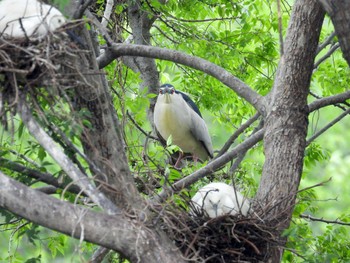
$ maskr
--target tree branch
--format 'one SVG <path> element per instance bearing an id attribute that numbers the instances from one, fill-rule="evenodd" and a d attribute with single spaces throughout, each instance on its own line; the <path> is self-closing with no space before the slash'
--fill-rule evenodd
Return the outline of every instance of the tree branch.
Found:
<path id="1" fill-rule="evenodd" d="M 207 165 L 188 176 L 180 180 L 172 185 L 171 188 L 166 188 L 158 195 L 152 198 L 157 202 L 161 202 L 174 193 L 178 192 L 184 188 L 192 184 L 207 175 L 212 174 L 215 170 L 229 162 L 234 158 L 240 153 L 246 151 L 252 147 L 262 139 L 264 134 L 264 129 L 262 129 L 251 136 L 243 142 L 234 148 L 230 151 L 218 158 L 212 161 Z"/>
<path id="2" fill-rule="evenodd" d="M 127 258 L 134 262 L 153 262 L 176 263 L 184 262 L 174 247 L 166 246 L 162 241 L 160 235 L 149 229 L 138 221 L 131 220 L 123 215 L 109 215 L 102 213 L 94 212 L 80 206 L 71 204 L 57 199 L 25 186 L 0 172 L 0 207 L 4 208 L 15 214 L 35 223 L 60 232 L 78 239 L 82 239 L 122 253 Z"/>
<path id="3" fill-rule="evenodd" d="M 309 104 L 309 112 L 312 112 L 321 108 L 324 107 L 335 104 L 344 102 L 349 99 L 350 99 L 350 91 L 346 91 L 346 92 L 332 96 L 327 97 L 316 100 Z"/>
<path id="4" fill-rule="evenodd" d="M 67 187 L 67 184 L 61 183 L 60 184 L 59 180 L 52 175 L 48 173 L 44 173 L 34 169 L 32 169 L 17 163 L 6 159 L 1 157 L 0 160 L 0 166 L 27 176 L 33 178 L 50 185 L 63 189 Z M 75 185 L 69 185 L 69 187 L 68 191 L 74 193 L 78 194 L 81 193 L 81 189 Z"/>
<path id="5" fill-rule="evenodd" d="M 26 104 L 23 94 L 20 95 L 18 106 L 18 111 L 22 118 L 23 122 L 29 131 L 33 136 L 39 143 L 52 157 L 61 167 L 67 174 L 87 195 L 94 202 L 99 206 L 104 209 L 105 209 L 108 214 L 113 214 L 121 212 L 115 205 L 93 186 L 87 176 L 82 173 L 63 152 L 61 148 L 59 148 L 53 140 L 40 126 L 35 120 L 30 112 L 28 107 Z"/>
<path id="6" fill-rule="evenodd" d="M 350 2 L 347 0 L 319 0 L 325 10 L 330 16 L 334 26 L 336 34 L 337 34 L 340 46 L 344 57 L 349 66 L 350 64 L 350 36 L 348 33 L 349 29 L 350 15 Z"/>
<path id="7" fill-rule="evenodd" d="M 234 76 L 223 68 L 213 63 L 201 58 L 185 54 L 182 52 L 162 48 L 143 45 L 117 44 L 115 43 L 105 50 L 107 51 L 98 58 L 99 67 L 102 68 L 109 64 L 113 60 L 121 56 L 137 56 L 162 59 L 185 65 L 204 72 L 205 73 L 214 77 L 229 87 L 239 95 L 250 103 L 262 114 L 265 110 L 265 99 L 255 91 L 239 79 Z"/>
<path id="8" fill-rule="evenodd" d="M 317 132 L 307 140 L 307 146 L 318 137 L 326 131 L 337 123 L 342 119 L 347 116 L 350 112 L 350 108 L 347 109 L 347 110 L 342 113 L 332 121 L 325 126 Z"/>
<path id="9" fill-rule="evenodd" d="M 215 158 L 217 158 L 225 153 L 230 147 L 237 138 L 253 123 L 259 118 L 260 114 L 258 113 L 256 114 L 248 120 L 236 130 L 233 134 L 226 142 Z"/>
<path id="10" fill-rule="evenodd" d="M 300 217 L 306 219 L 313 221 L 324 222 L 322 223 L 332 224 L 336 224 L 341 225 L 350 226 L 350 223 L 349 222 L 345 222 L 338 220 L 340 219 L 332 220 L 327 220 L 322 217 L 323 218 L 317 218 L 310 215 L 307 215 L 301 214 Z"/>

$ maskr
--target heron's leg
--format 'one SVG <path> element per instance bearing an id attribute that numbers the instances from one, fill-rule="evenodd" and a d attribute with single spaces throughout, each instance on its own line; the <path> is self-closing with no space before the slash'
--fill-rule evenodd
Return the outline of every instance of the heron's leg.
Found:
<path id="1" fill-rule="evenodd" d="M 181 165 L 181 161 L 183 157 L 184 156 L 182 151 L 179 151 L 179 156 L 174 166 L 176 169 L 180 169 L 181 167 L 182 166 L 178 166 Z"/>

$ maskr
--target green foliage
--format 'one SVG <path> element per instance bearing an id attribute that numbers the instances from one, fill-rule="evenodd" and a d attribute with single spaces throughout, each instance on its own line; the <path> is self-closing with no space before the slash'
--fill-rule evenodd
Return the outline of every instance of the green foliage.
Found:
<path id="1" fill-rule="evenodd" d="M 262 95 L 266 95 L 272 88 L 279 58 L 278 16 L 276 2 L 246 0 L 238 2 L 223 0 L 216 1 L 210 0 L 204 1 L 170 0 L 163 4 L 157 0 L 149 0 L 143 7 L 150 15 L 154 12 L 159 16 L 151 30 L 153 45 L 179 51 L 206 59 L 224 68 Z M 299 192 L 291 226 L 283 233 L 288 239 L 287 249 L 284 255 L 284 262 L 350 262 L 349 227 L 309 222 L 299 216 L 303 214 L 333 216 L 348 223 L 348 188 L 347 178 L 350 165 L 348 143 L 350 139 L 346 131 L 350 129 L 349 121 L 337 130 L 310 144 L 305 153 L 305 165 L 301 185 L 307 187 L 334 176 L 332 184 Z M 138 187 L 144 196 L 149 197 L 160 192 L 163 186 L 171 184 L 201 168 L 206 164 L 188 162 L 185 168 L 180 171 L 173 168 L 168 161 L 171 154 L 179 150 L 169 137 L 164 147 L 154 139 L 147 112 L 156 95 L 148 93 L 148 88 L 140 89 L 141 77 L 118 61 L 114 61 L 104 69 L 111 88 L 114 106 L 117 113 L 130 169 Z M 161 83 L 172 83 L 176 88 L 188 93 L 199 107 L 209 128 L 215 150 L 219 150 L 236 129 L 256 113 L 254 108 L 221 83 L 204 73 L 167 61 L 155 60 Z M 0 260 L 11 262 L 50 262 L 55 258 L 72 258 L 71 262 L 81 262 L 92 255 L 95 246 L 77 241 L 26 222 L 0 208 L 1 223 Z M 14 119 L 14 137 L 8 131 L 2 131 L 0 156 L 29 168 L 50 173 L 57 179 L 68 183 L 68 178 L 39 144 L 32 139 L 22 122 Z M 253 198 L 258 188 L 264 161 L 263 146 L 261 142 L 249 152 L 233 175 L 230 171 L 231 163 L 197 182 L 172 200 L 180 206 L 187 206 L 182 196 L 193 196 L 197 189 L 212 181 L 234 182 L 243 194 Z M 47 123 L 54 124 L 78 149 L 82 149 L 80 139 L 86 129 L 94 129 L 88 119 L 90 115 L 88 109 L 73 112 L 66 101 L 52 91 L 38 99 L 38 107 L 42 112 L 36 116 L 45 127 Z M 330 96 L 347 90 L 350 80 L 349 67 L 342 58 L 341 52 L 337 51 L 317 68 L 312 78 L 311 90 L 319 96 Z M 331 120 L 325 117 L 338 114 L 333 109 L 319 113 L 316 121 L 310 115 L 310 134 Z M 28 186 L 35 187 L 45 185 L 32 178 L 3 167 L 2 171 Z M 282 1 L 282 34 L 286 33 L 291 7 L 287 1 Z M 81 199 L 74 194 L 66 192 L 63 197 L 61 189 L 56 196 L 67 201 L 81 203 Z M 64 147 L 68 157 L 77 159 L 87 171 L 88 165 L 68 147 Z M 120 18 L 126 15 L 126 4 L 117 3 L 114 15 Z M 321 34 L 321 41 L 325 40 L 333 29 L 328 18 Z M 94 10 L 99 17 L 103 16 L 105 1 L 98 0 L 94 6 Z M 318 201 L 324 199 L 336 199 L 330 193 L 343 197 L 342 205 Z M 115 23 L 123 29 L 122 37 L 129 37 L 128 24 L 122 20 Z M 251 127 L 234 142 L 233 147 L 249 136 L 255 127 Z M 48 128 L 47 132 L 61 145 L 65 146 L 61 137 Z M 116 255 L 111 255 L 108 262 L 127 262 Z M 61 8 L 67 5 L 66 1 L 55 1 Z M 326 48 L 318 55 L 317 60 L 328 52 Z M 111 21 L 108 27 L 113 32 L 115 26 Z M 25 248 L 25 253 L 19 252 L 15 247 Z M 99 36 L 100 43 L 105 43 L 104 37 Z"/>

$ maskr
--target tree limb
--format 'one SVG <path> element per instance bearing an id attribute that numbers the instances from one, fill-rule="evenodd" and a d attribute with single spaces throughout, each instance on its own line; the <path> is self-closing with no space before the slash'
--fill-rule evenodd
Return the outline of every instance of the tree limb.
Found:
<path id="1" fill-rule="evenodd" d="M 260 114 L 258 113 L 255 114 L 255 115 L 248 120 L 235 131 L 231 136 L 225 143 L 224 145 L 216 156 L 215 158 L 217 158 L 225 153 L 230 147 L 237 138 L 253 123 L 259 118 Z"/>
<path id="2" fill-rule="evenodd" d="M 338 219 L 334 220 L 327 220 L 322 217 L 323 218 L 317 218 L 310 215 L 307 215 L 301 214 L 300 217 L 306 219 L 310 220 L 311 221 L 316 221 L 325 223 L 330 224 L 336 224 L 341 225 L 350 226 L 350 223 L 348 222 L 344 222 Z"/>
<path id="3" fill-rule="evenodd" d="M 48 173 L 44 173 L 34 169 L 29 168 L 20 164 L 1 157 L 0 158 L 0 166 L 8 169 L 22 174 L 32 178 L 40 180 L 40 181 L 53 186 L 59 188 L 63 189 L 67 187 L 67 184 L 63 183 L 60 183 L 59 180 L 52 175 Z M 81 189 L 75 185 L 70 185 L 68 191 L 74 193 L 78 194 L 81 193 Z"/>
<path id="4" fill-rule="evenodd" d="M 340 46 L 344 57 L 350 66 L 350 36 L 348 33 L 349 29 L 350 17 L 350 1 L 346 0 L 319 0 L 325 10 L 330 16 L 334 26 L 336 34 L 337 34 Z"/>
<path id="5" fill-rule="evenodd" d="M 23 94 L 20 95 L 18 106 L 18 111 L 22 118 L 23 122 L 29 131 L 33 136 L 39 143 L 52 157 L 75 183 L 86 193 L 89 198 L 99 206 L 104 209 L 105 209 L 108 214 L 113 214 L 121 212 L 116 206 L 99 191 L 93 186 L 87 176 L 82 173 L 63 152 L 56 144 L 53 140 L 40 126 L 35 120 L 30 112 L 28 107 L 26 104 Z"/>
<path id="6" fill-rule="evenodd" d="M 250 103 L 262 114 L 265 110 L 265 99 L 255 91 L 239 79 L 234 76 L 223 68 L 213 63 L 201 58 L 185 54 L 185 53 L 173 50 L 162 48 L 143 45 L 118 44 L 113 43 L 98 59 L 99 67 L 102 68 L 109 64 L 113 60 L 121 56 L 139 56 L 167 60 L 185 65 L 204 72 L 214 77 L 229 87 L 239 95 Z"/>
<path id="7" fill-rule="evenodd" d="M 60 232 L 78 239 L 82 238 L 86 241 L 101 245 L 101 246 L 121 252 L 127 258 L 134 262 L 153 262 L 176 263 L 184 262 L 174 247 L 167 246 L 163 243 L 160 235 L 149 229 L 138 221 L 131 220 L 121 214 L 117 215 L 110 215 L 102 213 L 94 212 L 80 206 L 63 201 L 57 199 L 25 186 L 0 172 L 0 207 L 4 208 L 15 214 L 35 223 Z"/>
<path id="8" fill-rule="evenodd" d="M 342 113 L 332 121 L 325 126 L 313 135 L 307 140 L 307 146 L 318 137 L 326 131 L 337 123 L 342 119 L 347 116 L 350 112 L 350 108 L 347 109 L 347 110 Z"/>
<path id="9" fill-rule="evenodd" d="M 336 95 L 323 98 L 316 100 L 309 104 L 309 112 L 312 112 L 326 106 L 333 105 L 339 103 L 345 102 L 346 100 L 350 99 L 350 91 L 347 91 Z"/>
<path id="10" fill-rule="evenodd" d="M 250 137 L 227 153 L 214 160 L 210 162 L 204 167 L 200 169 L 188 176 L 180 180 L 172 185 L 171 188 L 166 188 L 158 195 L 151 198 L 157 202 L 161 202 L 174 193 L 178 192 L 184 188 L 192 184 L 207 175 L 212 174 L 215 170 L 229 162 L 239 154 L 239 153 L 247 151 L 248 149 L 252 147 L 262 139 L 264 134 L 264 129 L 261 130 L 250 136 Z"/>

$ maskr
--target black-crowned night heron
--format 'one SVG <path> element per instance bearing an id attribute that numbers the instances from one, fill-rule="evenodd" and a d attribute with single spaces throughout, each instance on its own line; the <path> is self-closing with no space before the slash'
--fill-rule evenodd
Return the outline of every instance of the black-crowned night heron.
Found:
<path id="1" fill-rule="evenodd" d="M 160 88 L 154 111 L 154 121 L 158 134 L 166 141 L 171 135 L 173 144 L 178 146 L 184 153 L 191 153 L 195 161 L 198 157 L 202 162 L 213 157 L 213 149 L 211 139 L 206 125 L 196 104 L 185 94 L 176 90 L 171 84 L 163 84 Z M 177 168 L 183 155 L 180 151 L 180 155 L 175 165 Z"/>
<path id="2" fill-rule="evenodd" d="M 192 201 L 194 206 L 194 210 L 199 211 L 205 211 L 211 219 L 226 214 L 235 215 L 239 213 L 246 217 L 250 209 L 250 204 L 248 200 L 242 196 L 242 194 L 237 191 L 231 186 L 224 183 L 217 182 L 215 183 L 211 183 L 205 186 L 198 190 L 196 194 L 192 197 Z"/>
<path id="3" fill-rule="evenodd" d="M 33 36 L 38 37 L 44 37 L 48 32 L 52 32 L 61 26 L 66 23 L 66 19 L 60 11 L 54 7 L 40 2 L 36 0 L 0 0 L 0 37 L 24 38 Z"/>

